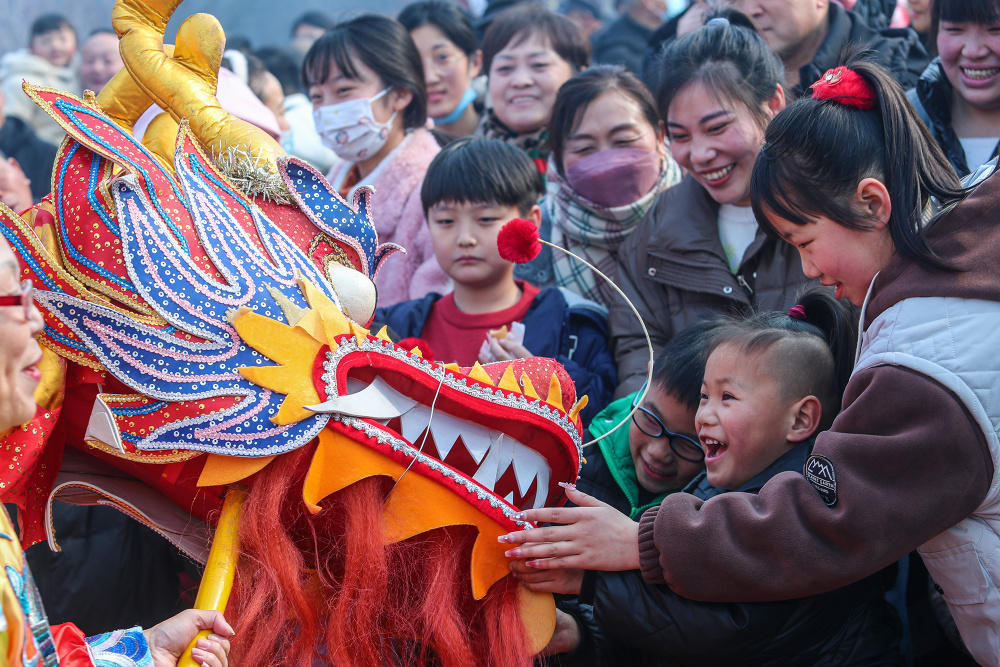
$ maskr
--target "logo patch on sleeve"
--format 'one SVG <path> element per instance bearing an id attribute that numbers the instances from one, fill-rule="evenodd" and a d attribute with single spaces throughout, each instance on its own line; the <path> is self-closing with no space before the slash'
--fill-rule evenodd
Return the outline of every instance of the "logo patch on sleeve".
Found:
<path id="1" fill-rule="evenodd" d="M 811 455 L 806 461 L 803 474 L 806 478 L 817 490 L 827 506 L 834 506 L 837 501 L 836 477 L 833 463 L 827 458 L 821 455 Z"/>

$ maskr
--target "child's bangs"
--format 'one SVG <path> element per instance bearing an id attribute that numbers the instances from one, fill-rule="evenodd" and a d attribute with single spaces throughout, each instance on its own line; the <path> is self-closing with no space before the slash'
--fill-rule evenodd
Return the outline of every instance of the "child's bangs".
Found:
<path id="1" fill-rule="evenodd" d="M 751 177 L 751 197 L 752 207 L 759 226 L 767 235 L 774 239 L 783 240 L 771 221 L 771 216 L 781 218 L 801 227 L 815 221 L 816 216 L 794 197 L 791 193 L 801 192 L 808 185 L 791 175 L 787 164 L 792 160 L 787 156 L 771 155 L 766 145 L 758 156 Z"/>
<path id="2" fill-rule="evenodd" d="M 421 191 L 421 197 L 425 213 L 438 203 L 463 204 L 493 204 L 516 207 L 522 215 L 527 213 L 544 191 L 540 177 L 534 164 L 524 151 L 512 145 L 482 137 L 467 137 L 451 143 L 435 156 L 426 173 Z"/>
<path id="3" fill-rule="evenodd" d="M 994 25 L 1000 23 L 1000 4 L 995 0 L 936 0 L 939 20 L 954 23 L 972 23 L 982 25 Z"/>

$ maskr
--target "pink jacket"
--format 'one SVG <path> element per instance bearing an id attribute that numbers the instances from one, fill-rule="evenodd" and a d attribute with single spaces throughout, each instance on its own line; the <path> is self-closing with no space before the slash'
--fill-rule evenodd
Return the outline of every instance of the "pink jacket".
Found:
<path id="1" fill-rule="evenodd" d="M 440 148 L 432 134 L 423 127 L 409 132 L 401 143 L 366 177 L 358 185 L 370 185 L 376 190 L 372 200 L 372 213 L 379 243 L 395 243 L 405 248 L 407 254 L 397 253 L 386 259 L 375 280 L 380 308 L 407 300 L 421 298 L 431 292 L 444 293 L 451 290 L 450 279 L 441 268 L 434 256 L 420 195 L 423 179 L 429 164 Z M 338 189 L 354 164 L 339 160 L 328 175 L 329 182 Z M 352 202 L 353 192 L 346 199 Z"/>

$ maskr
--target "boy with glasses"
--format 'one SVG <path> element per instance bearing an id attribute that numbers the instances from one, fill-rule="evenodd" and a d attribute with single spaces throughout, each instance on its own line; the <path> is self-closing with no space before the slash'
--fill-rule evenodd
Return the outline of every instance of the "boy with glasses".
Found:
<path id="1" fill-rule="evenodd" d="M 706 352 L 714 330 L 721 326 L 717 320 L 697 323 L 686 329 L 661 350 L 656 360 L 648 392 L 641 402 L 642 390 L 613 402 L 592 420 L 590 431 L 594 438 L 604 435 L 636 408 L 630 424 L 597 443 L 597 451 L 584 452 L 588 460 L 577 483 L 577 489 L 611 505 L 636 520 L 648 508 L 659 504 L 667 494 L 681 490 L 704 469 L 704 453 L 699 443 L 695 423 Z"/>
<path id="2" fill-rule="evenodd" d="M 592 437 L 597 438 L 607 433 L 632 413 L 630 423 L 598 442 L 596 447 L 584 450 L 586 462 L 576 483 L 576 488 L 637 521 L 644 511 L 660 504 L 667 495 L 684 489 L 704 468 L 704 453 L 698 439 L 695 419 L 707 355 L 715 332 L 724 323 L 720 320 L 706 320 L 691 325 L 670 341 L 658 354 L 646 396 L 640 401 L 645 385 L 637 392 L 614 401 L 594 417 L 588 428 Z M 563 593 L 579 593 L 584 588 L 584 595 L 589 597 L 594 581 L 593 572 L 586 576 L 583 570 L 551 569 L 536 570 L 526 567 L 523 561 L 513 561 L 511 567 L 515 576 L 534 589 Z"/>

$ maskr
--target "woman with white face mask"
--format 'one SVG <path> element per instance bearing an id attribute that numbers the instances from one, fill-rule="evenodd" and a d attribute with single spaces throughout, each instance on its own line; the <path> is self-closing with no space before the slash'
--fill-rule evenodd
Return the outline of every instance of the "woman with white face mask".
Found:
<path id="1" fill-rule="evenodd" d="M 303 78 L 313 105 L 317 131 L 325 144 L 340 158 L 327 176 L 331 184 L 352 205 L 355 189 L 364 184 L 378 191 L 372 198 L 371 213 L 381 243 L 396 243 L 408 251 L 389 258 L 375 280 L 380 307 L 448 289 L 448 279 L 437 263 L 432 250 L 420 198 L 420 187 L 427 167 L 440 148 L 427 128 L 427 95 L 420 55 L 407 30 L 394 19 L 376 15 L 364 15 L 336 26 L 312 45 L 303 64 Z"/>

